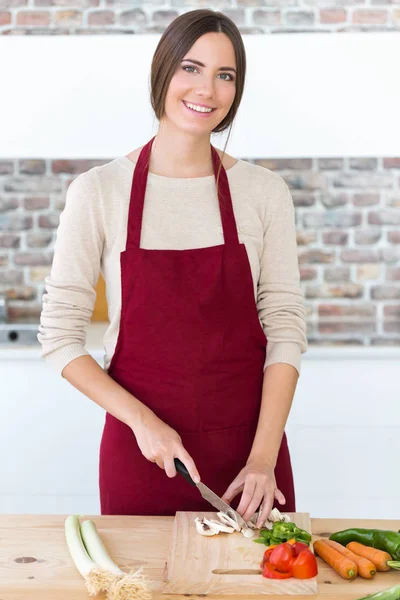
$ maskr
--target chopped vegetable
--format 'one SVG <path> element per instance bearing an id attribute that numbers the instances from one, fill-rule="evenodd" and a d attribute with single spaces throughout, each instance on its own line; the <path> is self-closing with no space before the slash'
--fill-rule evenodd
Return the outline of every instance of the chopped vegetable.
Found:
<path id="1" fill-rule="evenodd" d="M 319 556 L 326 562 L 342 577 L 349 580 L 354 579 L 358 573 L 357 565 L 352 561 L 346 557 L 345 557 L 336 550 L 325 543 L 325 540 L 321 539 L 314 542 L 313 546 L 316 553 Z"/>
<path id="2" fill-rule="evenodd" d="M 297 556 L 299 555 L 301 551 L 310 549 L 309 548 L 308 545 L 302 542 L 295 542 L 293 545 L 293 551 L 295 556 Z M 292 541 L 287 542 L 290 544 L 291 542 Z"/>
<path id="3" fill-rule="evenodd" d="M 297 557 L 294 560 L 292 564 L 292 571 L 293 577 L 301 579 L 308 579 L 314 577 L 318 574 L 318 568 L 316 559 L 313 553 L 307 548 L 307 549 L 301 551 Z"/>
<path id="4" fill-rule="evenodd" d="M 391 559 L 391 557 L 388 553 L 362 544 L 357 542 L 350 542 L 346 547 L 353 552 L 365 558 L 370 560 L 375 566 L 377 570 L 382 572 L 390 570 L 388 563 Z"/>
<path id="5" fill-rule="evenodd" d="M 234 519 L 234 514 L 232 511 L 232 517 L 222 512 L 218 512 L 217 514 L 219 521 L 215 519 L 208 519 L 205 517 L 199 518 L 195 518 L 195 523 L 198 533 L 204 536 L 212 536 L 217 535 L 221 532 L 228 533 L 232 533 L 236 531 L 241 532 L 244 536 L 249 538 L 255 536 L 252 528 L 244 526 L 243 529 L 238 523 L 236 517 Z"/>
<path id="6" fill-rule="evenodd" d="M 262 562 L 260 566 L 263 570 L 263 576 L 275 579 L 285 579 L 291 577 L 306 579 L 316 576 L 318 571 L 317 564 L 315 557 L 307 545 L 300 543 L 295 544 L 283 543 L 277 546 L 268 548 L 264 553 Z"/>
<path id="7" fill-rule="evenodd" d="M 400 561 L 400 533 L 388 530 L 372 529 L 356 529 L 349 529 L 334 533 L 329 538 L 345 546 L 354 541 L 363 544 L 363 545 L 373 547 L 389 553 L 394 560 Z"/>
<path id="8" fill-rule="evenodd" d="M 292 522 L 274 522 L 272 529 L 260 529 L 260 537 L 254 540 L 255 542 L 264 544 L 268 546 L 273 545 L 277 545 L 281 543 L 286 542 L 292 539 L 309 545 L 311 541 L 311 535 L 306 531 L 299 528 Z"/>
<path id="9" fill-rule="evenodd" d="M 361 600 L 400 600 L 400 583 L 387 589 L 365 597 L 358 599 Z"/>
<path id="10" fill-rule="evenodd" d="M 366 579 L 372 579 L 376 572 L 376 568 L 374 564 L 368 559 L 359 555 L 347 548 L 338 543 L 331 540 L 324 540 L 324 542 L 351 560 L 357 565 L 358 569 L 358 574 L 362 577 Z"/>
<path id="11" fill-rule="evenodd" d="M 281 544 L 274 548 L 269 558 L 269 563 L 281 571 L 286 572 L 290 571 L 294 556 L 292 546 L 286 543 Z"/>
<path id="12" fill-rule="evenodd" d="M 291 577 L 292 577 L 292 572 L 282 572 L 278 571 L 276 567 L 267 562 L 264 567 L 262 575 L 267 578 L 274 579 L 287 579 Z"/>

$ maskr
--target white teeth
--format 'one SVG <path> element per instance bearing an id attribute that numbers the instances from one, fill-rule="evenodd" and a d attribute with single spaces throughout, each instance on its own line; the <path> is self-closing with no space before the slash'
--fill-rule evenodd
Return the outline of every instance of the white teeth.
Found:
<path id="1" fill-rule="evenodd" d="M 185 104 L 190 108 L 199 112 L 204 112 L 208 113 L 212 111 L 212 109 L 210 108 L 202 107 L 188 103 L 186 102 Z"/>

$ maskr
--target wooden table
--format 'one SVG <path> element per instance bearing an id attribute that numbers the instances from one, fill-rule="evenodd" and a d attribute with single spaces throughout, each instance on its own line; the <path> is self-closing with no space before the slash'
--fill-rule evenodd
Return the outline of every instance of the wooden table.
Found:
<path id="1" fill-rule="evenodd" d="M 89 600 L 81 576 L 76 570 L 70 558 L 64 536 L 64 523 L 66 516 L 18 515 L 0 515 L 0 600 Z M 94 520 L 113 560 L 123 569 L 136 568 L 142 565 L 151 585 L 154 600 L 182 600 L 189 597 L 194 599 L 199 596 L 162 595 L 163 576 L 171 537 L 173 517 L 146 517 L 84 516 Z M 327 565 L 318 558 L 319 568 L 318 582 L 319 590 L 318 596 L 272 596 L 284 600 L 296 598 L 300 600 L 309 600 L 314 597 L 328 600 L 355 600 L 400 582 L 400 570 L 377 574 L 373 580 L 365 580 L 358 577 L 352 582 L 348 582 L 340 577 Z M 360 527 L 390 529 L 396 531 L 400 529 L 400 520 L 312 519 L 313 539 L 329 536 L 332 532 L 351 527 Z M 208 600 L 252 600 L 253 596 L 222 596 L 208 595 Z M 260 557 L 264 551 L 260 546 Z M 101 594 L 96 598 L 105 598 Z"/>

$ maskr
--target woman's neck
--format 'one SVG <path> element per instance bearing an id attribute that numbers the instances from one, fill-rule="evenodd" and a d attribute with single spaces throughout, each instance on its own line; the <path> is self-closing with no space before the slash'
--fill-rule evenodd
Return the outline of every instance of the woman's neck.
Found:
<path id="1" fill-rule="evenodd" d="M 185 132 L 179 131 L 170 132 L 166 127 L 160 127 L 152 146 L 150 160 L 149 171 L 155 174 L 175 178 L 186 178 L 207 176 L 213 174 L 213 170 L 210 139 L 209 135 L 201 136 L 189 135 Z"/>

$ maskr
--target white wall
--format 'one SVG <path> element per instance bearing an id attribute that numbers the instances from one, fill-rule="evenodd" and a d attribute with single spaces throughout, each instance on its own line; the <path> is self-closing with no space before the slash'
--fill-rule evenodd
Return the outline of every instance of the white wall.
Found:
<path id="1" fill-rule="evenodd" d="M 243 158 L 325 156 L 398 156 L 400 152 L 400 80 L 397 75 L 400 52 L 400 32 L 310 34 L 244 35 L 249 68 L 245 93 L 229 145 L 229 153 Z M 157 126 L 148 99 L 148 83 L 151 58 L 160 35 L 99 35 L 92 36 L 0 36 L 0 58 L 7 55 L 7 60 L 2 61 L 2 81 L 7 82 L 0 96 L 0 113 L 3 117 L 0 139 L 0 158 L 107 158 L 126 153 L 149 139 Z M 212 141 L 221 148 L 226 137 L 218 136 Z"/>
<path id="2" fill-rule="evenodd" d="M 351 349 L 332 348 L 328 349 L 310 349 L 304 358 L 302 372 L 287 428 L 295 478 L 298 511 L 309 512 L 312 517 L 347 518 L 399 518 L 400 486 L 398 482 L 400 447 L 400 417 L 398 383 L 400 349 L 369 348 Z M 98 451 L 104 419 L 104 411 L 76 390 L 45 364 L 37 349 L 25 352 L 16 350 L 0 352 L 0 379 L 2 383 L 0 403 L 0 513 L 67 514 L 99 514 L 98 483 Z M 91 353 L 102 366 L 102 352 L 98 349 Z"/>

